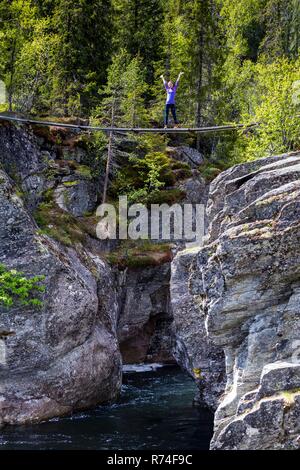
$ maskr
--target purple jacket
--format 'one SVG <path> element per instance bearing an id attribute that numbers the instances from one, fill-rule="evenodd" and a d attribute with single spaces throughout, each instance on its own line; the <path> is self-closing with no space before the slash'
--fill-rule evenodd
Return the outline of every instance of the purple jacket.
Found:
<path id="1" fill-rule="evenodd" d="M 166 81 L 164 83 L 165 88 L 167 92 L 166 104 L 175 104 L 175 97 L 178 85 L 178 81 L 177 80 L 173 88 L 169 88 Z"/>

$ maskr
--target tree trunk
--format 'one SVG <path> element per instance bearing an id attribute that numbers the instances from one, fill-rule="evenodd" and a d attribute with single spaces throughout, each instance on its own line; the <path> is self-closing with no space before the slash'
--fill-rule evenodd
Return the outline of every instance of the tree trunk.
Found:
<path id="1" fill-rule="evenodd" d="M 15 65 L 16 45 L 16 40 L 14 40 L 12 48 L 11 58 L 10 69 L 10 77 L 8 89 L 8 97 L 9 111 L 12 112 L 13 102 L 14 83 Z"/>
<path id="2" fill-rule="evenodd" d="M 202 96 L 201 96 L 203 81 L 203 62 L 204 32 L 203 25 L 201 24 L 198 41 L 199 54 L 198 71 L 197 73 L 198 75 L 196 87 L 196 108 L 195 127 L 200 127 L 202 123 Z M 200 135 L 198 132 L 197 137 L 197 148 L 199 151 L 200 143 Z"/>
<path id="3" fill-rule="evenodd" d="M 109 134 L 108 152 L 106 166 L 106 170 L 104 183 L 102 200 L 102 204 L 105 204 L 107 195 L 109 176 L 110 166 L 113 155 L 113 132 L 112 130 Z M 115 105 L 115 101 L 113 101 L 111 117 L 111 127 L 115 126 L 114 125 Z"/>

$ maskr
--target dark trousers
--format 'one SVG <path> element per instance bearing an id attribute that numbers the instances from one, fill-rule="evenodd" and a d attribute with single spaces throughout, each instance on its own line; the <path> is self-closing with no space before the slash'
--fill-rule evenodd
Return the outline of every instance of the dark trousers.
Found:
<path id="1" fill-rule="evenodd" d="M 174 121 L 175 124 L 178 124 L 176 113 L 176 109 L 175 104 L 166 104 L 165 108 L 164 117 L 164 124 L 167 125 L 168 125 L 169 116 L 169 112 L 171 111 Z"/>

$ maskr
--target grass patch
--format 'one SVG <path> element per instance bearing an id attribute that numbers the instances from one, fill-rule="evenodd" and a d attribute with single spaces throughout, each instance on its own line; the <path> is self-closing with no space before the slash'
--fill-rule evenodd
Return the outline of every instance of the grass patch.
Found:
<path id="1" fill-rule="evenodd" d="M 154 191 L 147 196 L 145 201 L 148 205 L 151 204 L 161 204 L 165 203 L 171 205 L 178 202 L 182 201 L 186 196 L 186 192 L 178 188 L 172 188 L 174 189 L 166 190 L 162 190 Z"/>
<path id="2" fill-rule="evenodd" d="M 67 246 L 71 246 L 77 242 L 84 242 L 86 235 L 73 216 L 59 208 L 53 201 L 41 203 L 34 213 L 35 220 L 40 229 L 40 234 L 45 234 Z"/>
<path id="3" fill-rule="evenodd" d="M 70 187 L 77 186 L 79 182 L 77 181 L 66 181 L 68 182 L 63 182 L 63 185 L 67 187 Z"/>
<path id="4" fill-rule="evenodd" d="M 89 179 L 92 179 L 92 173 L 91 168 L 85 165 L 78 165 L 76 169 L 75 170 L 75 174 L 82 176 Z"/>
<path id="5" fill-rule="evenodd" d="M 206 181 L 210 182 L 218 176 L 223 170 L 216 166 L 215 163 L 213 163 L 206 161 L 201 167 L 200 169 L 201 175 Z"/>
<path id="6" fill-rule="evenodd" d="M 153 266 L 158 266 L 167 262 L 170 262 L 172 258 L 171 245 L 166 243 L 162 244 L 155 244 L 148 240 L 128 240 L 121 243 L 120 247 L 116 250 L 110 253 L 105 255 L 107 261 L 111 264 L 116 266 L 121 269 L 128 267 L 133 268 L 139 268 Z"/>
<path id="7" fill-rule="evenodd" d="M 77 219 L 77 223 L 83 232 L 88 234 L 89 235 L 93 238 L 97 238 L 96 231 L 96 227 L 100 219 L 100 218 L 95 215 L 91 214 L 87 214 L 83 217 L 81 217 Z"/>
<path id="8" fill-rule="evenodd" d="M 174 176 L 177 181 L 180 180 L 190 178 L 193 174 L 193 173 L 188 163 L 179 161 L 174 159 L 171 159 L 170 164 L 170 168 L 172 169 L 173 173 Z"/>

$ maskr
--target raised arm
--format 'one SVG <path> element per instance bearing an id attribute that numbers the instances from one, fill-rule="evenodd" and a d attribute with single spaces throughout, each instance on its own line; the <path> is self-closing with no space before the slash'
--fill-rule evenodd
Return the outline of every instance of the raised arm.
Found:
<path id="1" fill-rule="evenodd" d="M 175 83 L 177 86 L 179 82 L 181 77 L 182 76 L 184 72 L 180 72 L 176 81 Z"/>
<path id="2" fill-rule="evenodd" d="M 160 75 L 160 77 L 162 80 L 165 87 L 166 87 L 166 81 L 163 75 Z"/>

